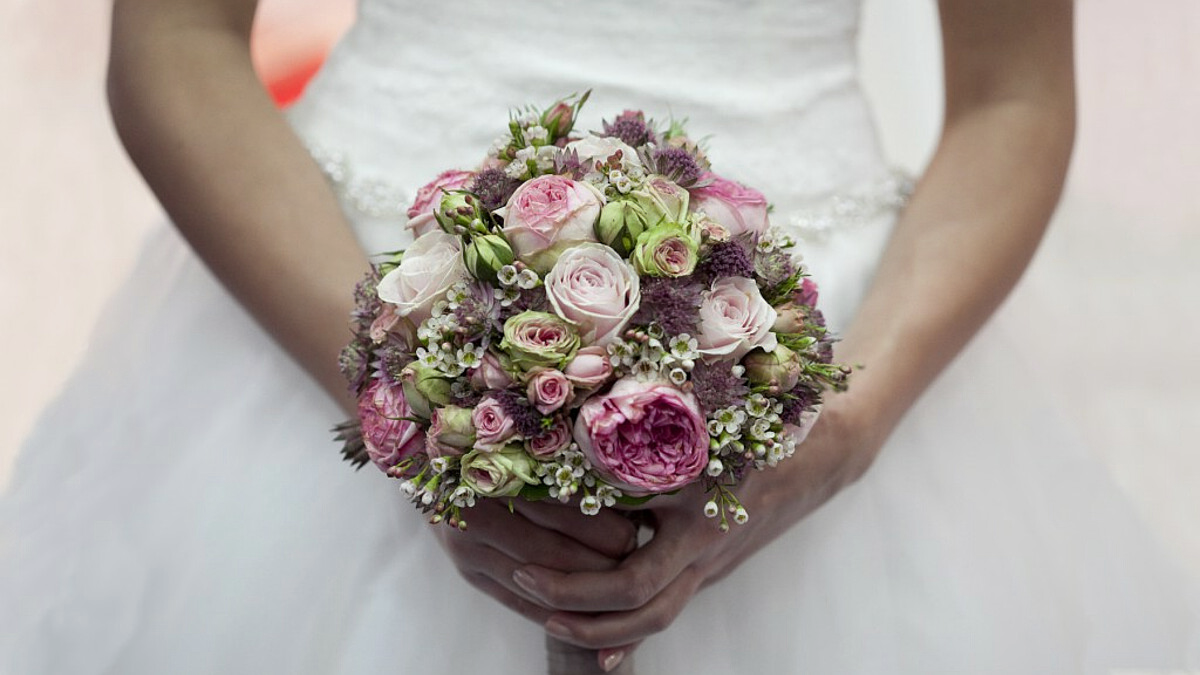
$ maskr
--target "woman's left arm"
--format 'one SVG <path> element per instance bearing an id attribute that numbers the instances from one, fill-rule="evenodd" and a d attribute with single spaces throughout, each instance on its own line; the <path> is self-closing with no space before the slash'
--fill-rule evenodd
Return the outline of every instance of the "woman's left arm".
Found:
<path id="1" fill-rule="evenodd" d="M 705 496 L 697 489 L 653 510 L 657 523 L 656 537 L 612 572 L 566 574 L 530 566 L 515 572 L 516 583 L 558 611 L 547 624 L 548 632 L 568 642 L 602 650 L 601 658 L 666 628 L 699 588 L 714 582 L 864 473 L 902 416 L 990 316 L 1022 274 L 1038 244 L 1059 197 L 1073 144 L 1075 112 L 1071 2 L 1067 0 L 940 0 L 945 65 L 945 120 L 937 151 L 892 236 L 866 298 L 838 348 L 839 361 L 869 366 L 856 374 L 850 391 L 830 399 L 800 454 L 773 470 L 751 475 L 738 491 L 753 517 L 723 536 L 699 511 Z"/>

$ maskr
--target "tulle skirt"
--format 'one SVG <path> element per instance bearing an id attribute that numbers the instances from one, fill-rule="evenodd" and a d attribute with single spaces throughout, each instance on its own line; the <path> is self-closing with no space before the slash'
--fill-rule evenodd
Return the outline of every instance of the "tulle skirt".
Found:
<path id="1" fill-rule="evenodd" d="M 163 227 L 149 241 L 137 269 L 107 311 L 85 361 L 24 446 L 0 513 L 0 673 L 45 673 L 534 673 L 544 668 L 541 630 L 478 593 L 459 578 L 421 516 L 402 500 L 395 482 L 342 463 L 328 430 L 341 413 L 227 294 L 172 230 Z M 986 329 L 912 410 L 866 476 L 720 583 L 702 592 L 668 631 L 647 641 L 636 655 L 640 673 L 1108 673 L 1115 669 L 1171 669 L 1200 664 L 1195 591 L 1147 532 L 1112 481 L 1023 375 L 1039 366 L 1028 329 L 999 322 Z M 833 243 L 813 264 L 841 269 L 871 264 L 858 245 Z M 826 292 L 835 314 L 862 290 L 833 285 Z M 888 223 L 877 223 L 849 236 L 884 241 Z M 838 279 L 870 276 L 816 269 Z"/>

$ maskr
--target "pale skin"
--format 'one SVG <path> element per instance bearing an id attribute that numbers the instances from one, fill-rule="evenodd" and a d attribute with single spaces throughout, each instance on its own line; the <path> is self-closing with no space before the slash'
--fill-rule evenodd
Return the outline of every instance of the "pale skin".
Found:
<path id="1" fill-rule="evenodd" d="M 838 350 L 838 360 L 870 366 L 855 375 L 851 392 L 832 399 L 797 458 L 747 480 L 738 492 L 753 518 L 723 535 L 700 512 L 705 497 L 694 490 L 651 505 L 657 528 L 653 541 L 633 552 L 634 530 L 627 520 L 610 512 L 594 520 L 552 505 L 520 505 L 516 517 L 498 504 L 472 510 L 467 534 L 441 533 L 445 548 L 467 580 L 516 612 L 545 625 L 549 635 L 597 653 L 589 668 L 615 667 L 647 636 L 666 629 L 697 591 L 723 577 L 866 471 L 903 415 L 994 311 L 1027 266 L 1059 197 L 1073 141 L 1075 115 L 1070 0 L 940 0 L 946 88 L 945 122 L 936 153 L 889 241 L 873 284 Z M 109 87 L 114 119 L 127 149 L 184 236 L 232 292 L 333 398 L 349 410 L 352 405 L 336 366 L 336 355 L 348 337 L 349 291 L 369 264 L 322 175 L 256 80 L 248 55 L 255 0 L 115 0 Z"/>

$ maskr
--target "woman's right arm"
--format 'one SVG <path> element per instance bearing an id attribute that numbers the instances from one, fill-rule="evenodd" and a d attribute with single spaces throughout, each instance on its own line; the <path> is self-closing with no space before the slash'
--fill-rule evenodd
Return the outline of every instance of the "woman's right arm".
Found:
<path id="1" fill-rule="evenodd" d="M 271 335 L 347 410 L 353 405 L 337 366 L 337 355 L 349 338 L 348 317 L 352 307 L 352 289 L 369 265 L 321 172 L 258 81 L 250 59 L 249 35 L 258 0 L 114 0 L 108 90 L 114 123 L 129 154 L 183 236 L 222 282 Z"/>

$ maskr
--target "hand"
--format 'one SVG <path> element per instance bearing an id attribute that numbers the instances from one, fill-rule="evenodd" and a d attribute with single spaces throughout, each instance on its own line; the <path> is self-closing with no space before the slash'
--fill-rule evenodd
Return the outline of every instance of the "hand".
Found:
<path id="1" fill-rule="evenodd" d="M 715 521 L 704 516 L 701 508 L 709 498 L 697 484 L 670 498 L 657 498 L 648 504 L 655 527 L 654 538 L 612 569 L 565 571 L 533 563 L 516 567 L 513 578 L 519 594 L 541 607 L 555 608 L 545 625 L 548 634 L 581 647 L 598 649 L 601 663 L 614 654 L 628 655 L 646 637 L 666 629 L 698 590 L 724 577 L 742 562 L 863 474 L 880 446 L 829 405 L 793 458 L 773 469 L 749 474 L 735 492 L 750 513 L 750 520 L 721 534 Z"/>
<path id="2" fill-rule="evenodd" d="M 514 570 L 527 565 L 558 572 L 569 571 L 597 573 L 612 570 L 636 547 L 636 529 L 629 519 L 617 512 L 606 511 L 596 516 L 585 516 L 577 507 L 551 502 L 536 503 L 513 500 L 514 512 L 510 512 L 508 499 L 480 499 L 476 506 L 463 513 L 469 525 L 465 532 L 443 525 L 437 527 L 439 540 L 464 579 L 508 608 L 537 623 L 544 624 L 554 611 L 525 592 L 513 582 Z"/>

